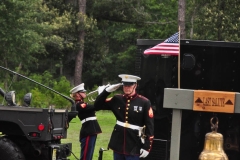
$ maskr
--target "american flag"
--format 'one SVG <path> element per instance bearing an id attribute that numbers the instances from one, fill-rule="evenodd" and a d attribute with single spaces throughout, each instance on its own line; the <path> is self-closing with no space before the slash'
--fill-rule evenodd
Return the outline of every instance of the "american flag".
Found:
<path id="1" fill-rule="evenodd" d="M 163 42 L 151 48 L 144 51 L 144 54 L 153 54 L 157 55 L 161 54 L 168 55 L 178 55 L 179 53 L 179 32 L 176 33 L 167 39 Z"/>

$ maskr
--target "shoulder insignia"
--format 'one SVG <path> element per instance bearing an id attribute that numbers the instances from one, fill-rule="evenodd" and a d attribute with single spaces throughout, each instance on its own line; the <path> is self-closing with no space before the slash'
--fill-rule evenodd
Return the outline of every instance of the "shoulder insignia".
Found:
<path id="1" fill-rule="evenodd" d="M 138 95 L 139 97 L 143 99 L 147 100 L 149 99 L 141 95 Z"/>
<path id="2" fill-rule="evenodd" d="M 149 117 L 152 118 L 153 118 L 153 112 L 152 107 L 150 107 L 148 113 L 149 113 Z"/>
<path id="3" fill-rule="evenodd" d="M 108 102 L 111 101 L 112 97 L 108 98 L 104 101 Z"/>
<path id="4" fill-rule="evenodd" d="M 81 106 L 83 108 L 87 107 L 86 106 L 86 103 L 82 103 Z"/>

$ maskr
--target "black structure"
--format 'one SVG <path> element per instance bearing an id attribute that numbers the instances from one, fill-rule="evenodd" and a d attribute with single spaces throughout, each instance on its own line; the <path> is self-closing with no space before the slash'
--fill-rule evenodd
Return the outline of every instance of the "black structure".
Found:
<path id="1" fill-rule="evenodd" d="M 240 43 L 234 42 L 206 41 L 198 40 L 180 40 L 180 89 L 195 89 L 210 90 L 227 91 L 240 92 Z M 160 55 L 143 55 L 144 50 L 152 47 L 164 41 L 162 40 L 137 39 L 137 50 L 135 68 L 135 74 L 142 78 L 139 85 L 138 89 L 140 93 L 150 99 L 155 112 L 155 139 L 153 144 L 153 148 L 147 159 L 152 160 L 168 160 L 171 137 L 171 129 L 172 109 L 163 109 L 163 104 L 164 88 L 178 88 L 178 56 L 174 56 L 164 57 Z M 205 112 L 197 112 L 185 110 L 182 113 L 181 141 L 180 148 L 180 160 L 184 160 L 188 159 L 197 160 L 202 150 L 205 139 L 205 134 L 211 131 L 209 121 L 211 117 L 216 115 L 219 119 L 219 127 L 218 132 L 224 135 L 224 149 L 228 156 L 229 160 L 240 159 L 239 139 L 240 131 L 240 116 L 237 114 L 232 114 Z"/>

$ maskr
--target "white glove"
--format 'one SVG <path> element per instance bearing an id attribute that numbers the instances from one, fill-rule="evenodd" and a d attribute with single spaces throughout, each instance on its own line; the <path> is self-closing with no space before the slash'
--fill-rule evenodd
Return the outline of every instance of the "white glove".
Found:
<path id="1" fill-rule="evenodd" d="M 140 149 L 140 157 L 138 158 L 144 158 L 148 156 L 149 152 L 143 149 Z"/>
<path id="2" fill-rule="evenodd" d="M 110 85 L 109 87 L 106 88 L 107 93 L 108 92 L 112 92 L 118 89 L 122 84 L 123 83 L 119 83 L 117 84 Z"/>
<path id="3" fill-rule="evenodd" d="M 102 93 L 104 89 L 108 87 L 109 86 L 111 85 L 109 84 L 107 85 L 99 86 L 97 90 L 98 90 L 98 95 Z"/>

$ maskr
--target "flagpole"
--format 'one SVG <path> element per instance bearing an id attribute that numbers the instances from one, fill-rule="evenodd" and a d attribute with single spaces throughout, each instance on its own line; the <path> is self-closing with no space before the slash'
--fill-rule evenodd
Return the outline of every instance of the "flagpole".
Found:
<path id="1" fill-rule="evenodd" d="M 179 27 L 179 47 L 178 60 L 178 88 L 180 88 L 180 25 Z"/>
<path id="2" fill-rule="evenodd" d="M 173 108 L 172 113 L 172 121 L 171 136 L 170 153 L 170 160 L 179 160 L 180 145 L 180 141 L 182 119 L 182 109 L 177 109 Z M 178 38 L 179 42 L 178 47 L 179 45 L 178 58 L 178 89 L 180 89 L 180 25 L 179 27 L 179 36 Z"/>

